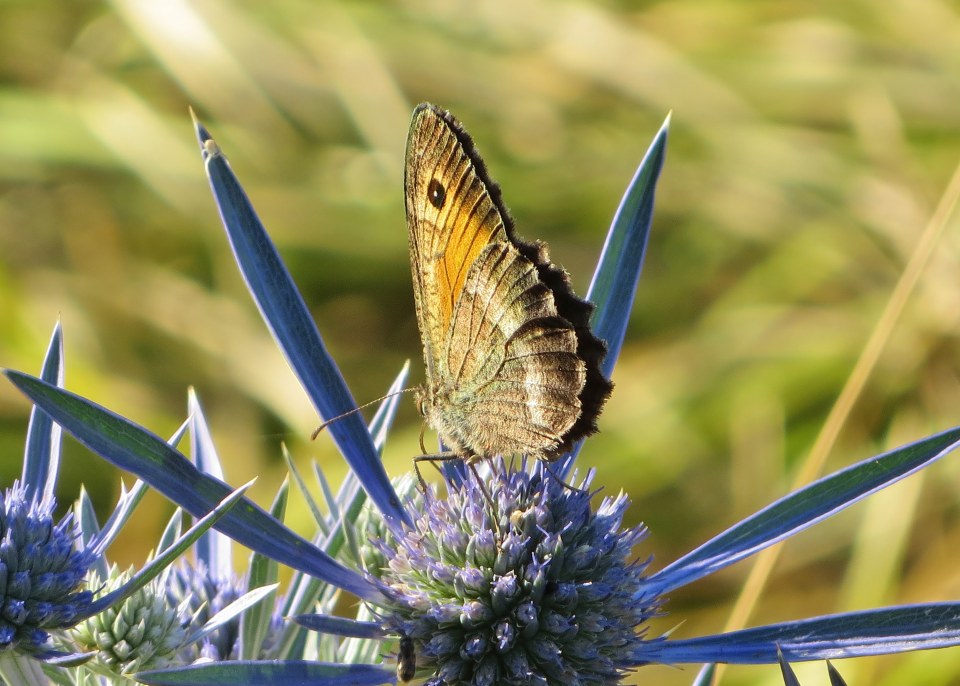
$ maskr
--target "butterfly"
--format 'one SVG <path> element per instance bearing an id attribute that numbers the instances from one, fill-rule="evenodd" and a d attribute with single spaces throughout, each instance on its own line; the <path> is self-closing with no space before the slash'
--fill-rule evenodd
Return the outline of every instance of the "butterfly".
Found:
<path id="1" fill-rule="evenodd" d="M 613 386 L 599 369 L 607 348 L 588 326 L 593 305 L 574 294 L 566 271 L 550 262 L 545 244 L 517 239 L 498 186 L 492 181 L 469 135 L 450 113 L 427 102 L 415 108 L 407 141 L 405 180 L 405 202 L 417 319 L 424 349 L 426 381 L 417 391 L 418 408 L 449 451 L 426 459 L 464 458 L 468 464 L 500 455 L 523 454 L 550 462 L 567 453 L 579 439 L 597 431 L 596 419 Z"/>

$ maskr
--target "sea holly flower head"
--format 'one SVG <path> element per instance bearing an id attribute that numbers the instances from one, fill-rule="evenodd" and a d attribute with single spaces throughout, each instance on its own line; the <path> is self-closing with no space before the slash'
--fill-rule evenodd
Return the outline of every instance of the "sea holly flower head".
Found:
<path id="1" fill-rule="evenodd" d="M 355 559 L 349 546 L 343 549 L 342 558 L 379 577 L 381 571 L 387 567 L 391 556 L 398 545 L 398 536 L 403 536 L 409 527 L 392 526 L 369 501 L 365 501 L 352 526 L 357 540 L 357 553 Z M 419 481 L 411 472 L 392 479 L 393 485 L 406 510 L 414 513 L 421 512 L 424 507 L 424 493 L 419 490 Z"/>
<path id="2" fill-rule="evenodd" d="M 657 612 L 657 600 L 636 595 L 646 565 L 634 561 L 634 546 L 647 535 L 644 526 L 620 529 L 628 501 L 624 495 L 605 499 L 595 512 L 590 506 L 589 476 L 575 488 L 560 482 L 538 464 L 533 471 L 509 469 L 501 462 L 485 486 L 470 477 L 451 487 L 444 499 L 428 491 L 419 515 L 401 537 L 380 540 L 387 567 L 372 571 L 388 587 L 391 603 L 383 609 L 386 629 L 414 640 L 420 669 L 435 676 L 433 682 L 489 686 L 493 684 L 604 684 L 614 682 L 634 665 L 628 649 L 638 638 L 638 628 Z"/>
<path id="3" fill-rule="evenodd" d="M 214 574 L 202 560 L 194 564 L 182 558 L 171 571 L 165 587 L 167 601 L 171 604 L 182 603 L 188 610 L 193 622 L 199 626 L 205 623 L 244 593 L 239 579 Z M 205 659 L 220 660 L 238 659 L 239 617 L 221 626 L 215 631 L 205 637 L 202 646 L 186 646 L 181 656 L 184 662 L 189 663 L 202 655 Z"/>
<path id="4" fill-rule="evenodd" d="M 188 665 L 198 661 L 222 661 L 238 659 L 240 646 L 240 611 L 232 610 L 233 603 L 243 602 L 244 593 L 240 581 L 231 576 L 215 576 L 201 559 L 195 565 L 182 556 L 160 577 L 117 604 L 85 620 L 68 632 L 64 643 L 95 656 L 82 667 L 107 676 L 132 676 L 142 671 L 162 669 L 174 665 Z M 133 575 L 129 572 L 119 573 L 113 566 L 106 583 L 102 585 L 102 592 L 109 593 L 122 586 Z M 232 613 L 230 618 L 222 618 L 223 613 Z M 268 652 L 261 648 L 258 652 L 262 655 Z"/>
<path id="5" fill-rule="evenodd" d="M 176 658 L 178 650 L 185 641 L 190 620 L 188 601 L 175 605 L 171 604 L 162 577 L 139 589 L 123 601 L 83 621 L 68 632 L 67 637 L 71 644 L 82 651 L 93 653 L 95 657 L 83 667 L 106 675 L 129 675 L 147 669 L 164 667 Z M 117 590 L 134 575 L 131 571 L 120 573 L 114 565 L 103 588 L 107 592 Z"/>
<path id="6" fill-rule="evenodd" d="M 53 516 L 54 502 L 50 499 L 42 499 L 38 502 L 31 498 L 26 487 L 16 481 L 13 486 L 0 493 L 0 609 L 0 651 L 39 652 L 45 649 L 50 632 L 68 627 L 87 612 L 92 600 L 92 592 L 86 589 L 85 580 L 95 557 L 91 550 L 77 548 L 79 533 L 73 513 L 69 512 L 56 523 Z"/>
<path id="7" fill-rule="evenodd" d="M 0 656 L 5 666 L 19 663 L 29 673 L 29 658 L 45 659 L 58 657 L 50 635 L 60 633 L 95 611 L 92 592 L 86 585 L 100 559 L 100 550 L 84 538 L 80 520 L 72 509 L 56 522 L 54 516 L 57 504 L 54 494 L 60 463 L 60 428 L 43 412 L 34 407 L 29 421 L 21 478 L 0 492 Z M 40 375 L 48 383 L 62 383 L 62 341 L 59 325 L 54 330 Z"/>

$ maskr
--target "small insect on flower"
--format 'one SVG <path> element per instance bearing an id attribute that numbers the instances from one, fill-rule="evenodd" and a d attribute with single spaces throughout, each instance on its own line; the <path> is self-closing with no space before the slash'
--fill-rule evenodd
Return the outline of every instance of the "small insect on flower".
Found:
<path id="1" fill-rule="evenodd" d="M 410 638 L 406 636 L 402 636 L 399 642 L 397 660 L 397 678 L 399 682 L 404 683 L 408 682 L 413 679 L 416 673 L 416 651 L 414 641 Z"/>

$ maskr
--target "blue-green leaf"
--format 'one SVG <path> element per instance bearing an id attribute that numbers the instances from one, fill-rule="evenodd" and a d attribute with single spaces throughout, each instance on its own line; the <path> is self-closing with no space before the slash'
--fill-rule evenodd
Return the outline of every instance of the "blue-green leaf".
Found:
<path id="1" fill-rule="evenodd" d="M 782 677 L 784 682 L 784 686 L 801 686 L 799 681 L 790 665 L 785 659 L 781 651 L 778 646 L 777 652 L 779 665 L 780 665 Z"/>
<path id="2" fill-rule="evenodd" d="M 279 684 L 302 686 L 369 686 L 394 682 L 396 678 L 393 671 L 371 665 L 357 664 L 344 665 L 310 661 L 229 661 L 194 665 L 177 669 L 142 672 L 136 675 L 137 681 L 154 686 L 275 686 Z"/>
<path id="3" fill-rule="evenodd" d="M 24 393 L 83 444 L 116 466 L 135 474 L 191 514 L 198 517 L 204 516 L 232 491 L 221 481 L 201 472 L 185 457 L 152 432 L 86 399 L 20 372 L 5 369 L 4 374 Z M 366 599 L 375 600 L 381 596 L 375 586 L 355 572 L 341 565 L 324 552 L 283 525 L 250 500 L 244 498 L 240 507 L 234 508 L 216 525 L 219 530 L 252 549 Z"/>
<path id="4" fill-rule="evenodd" d="M 377 622 L 359 621 L 347 618 L 320 614 L 305 614 L 292 617 L 293 621 L 304 627 L 317 632 L 333 634 L 338 636 L 371 639 L 383 638 L 384 634 L 381 624 Z"/>
<path id="5" fill-rule="evenodd" d="M 653 216 L 655 191 L 665 156 L 669 121 L 669 116 L 654 138 L 622 198 L 609 229 L 587 296 L 596 306 L 591 322 L 593 332 L 606 343 L 607 350 L 601 369 L 607 377 L 611 376 L 622 347 L 640 275 Z M 561 476 L 567 475 L 583 444 L 582 440 L 576 444 L 568 457 L 558 464 L 556 471 Z"/>
<path id="6" fill-rule="evenodd" d="M 713 684 L 714 676 L 716 672 L 716 665 L 711 663 L 703 666 L 700 670 L 691 686 L 710 686 Z"/>
<path id="7" fill-rule="evenodd" d="M 58 475 L 61 450 L 61 428 L 45 413 L 35 406 L 31 411 L 27 434 L 21 480 L 32 502 L 49 502 L 53 499 Z M 41 370 L 41 377 L 44 381 L 59 386 L 63 386 L 64 372 L 64 362 L 62 330 L 59 320 L 54 328 Z"/>
<path id="8" fill-rule="evenodd" d="M 860 462 L 821 479 L 773 503 L 757 513 L 742 520 L 728 530 L 651 576 L 640 590 L 642 594 L 661 595 L 741 560 L 842 510 L 861 499 L 940 459 L 960 446 L 960 426 Z"/>
<path id="9" fill-rule="evenodd" d="M 220 150 L 207 131 L 198 121 L 195 127 L 213 194 L 240 270 L 268 327 L 322 419 L 341 417 L 327 427 L 348 463 L 360 479 L 371 498 L 385 516 L 399 522 L 409 521 L 393 490 L 370 436 L 359 413 L 345 414 L 357 407 L 335 362 L 329 354 L 297 288 L 243 189 Z"/>
<path id="10" fill-rule="evenodd" d="M 218 479 L 224 479 L 223 469 L 201 405 L 193 388 L 188 390 L 188 419 L 191 453 L 191 457 L 200 471 Z M 216 531 L 209 531 L 199 540 L 196 547 L 196 556 L 217 578 L 229 578 L 233 573 L 233 557 L 231 539 Z"/>
<path id="11" fill-rule="evenodd" d="M 592 320 L 593 332 L 607 343 L 607 354 L 602 365 L 605 375 L 611 375 L 622 346 L 642 266 L 653 215 L 656 186 L 664 161 L 670 121 L 668 117 L 654 138 L 624 194 L 614 217 L 586 298 L 596 305 Z"/>
<path id="12" fill-rule="evenodd" d="M 637 659 L 666 664 L 717 662 L 741 664 L 777 663 L 779 647 L 787 661 L 795 662 L 877 655 L 954 646 L 960 644 L 960 603 L 933 603 L 872 610 L 825 616 L 691 639 L 649 641 L 641 644 L 633 654 Z"/>

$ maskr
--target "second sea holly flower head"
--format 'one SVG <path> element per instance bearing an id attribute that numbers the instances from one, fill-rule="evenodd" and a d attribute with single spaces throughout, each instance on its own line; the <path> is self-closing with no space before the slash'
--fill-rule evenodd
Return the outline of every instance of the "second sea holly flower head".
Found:
<path id="1" fill-rule="evenodd" d="M 626 497 L 613 495 L 597 508 L 541 470 L 495 469 L 486 494 L 456 465 L 448 465 L 448 495 L 444 499 L 430 492 L 408 500 L 399 497 L 377 456 L 396 403 L 392 398 L 368 429 L 357 415 L 347 415 L 328 429 L 353 470 L 334 502 L 336 526 L 318 532 L 315 544 L 292 533 L 274 517 L 246 499 L 218 522 L 218 529 L 257 552 L 360 598 L 376 619 L 335 617 L 323 612 L 296 616 L 301 626 L 363 642 L 381 638 L 400 639 L 403 679 L 415 672 L 436 684 L 545 683 L 609 683 L 646 664 L 785 663 L 951 646 L 960 643 L 960 603 L 920 604 L 801 619 L 736 632 L 683 639 L 649 634 L 645 620 L 668 609 L 664 599 L 669 592 L 718 571 L 800 531 L 950 453 L 960 442 L 958 427 L 858 463 L 784 497 L 653 574 L 636 558 L 644 530 L 620 528 Z M 211 186 L 238 264 L 266 322 L 320 416 L 337 417 L 356 406 L 288 272 L 216 142 L 199 123 L 197 133 Z M 130 470 L 192 514 L 203 515 L 230 491 L 222 481 L 202 472 L 156 435 L 89 401 L 20 372 L 6 372 L 12 382 L 85 445 L 122 468 Z M 655 137 L 616 214 L 587 297 L 596 304 L 591 327 L 609 345 L 603 371 L 609 377 L 621 347 L 651 222 L 654 192 L 666 145 L 666 125 Z M 336 651 L 329 660 L 237 661 L 190 668 L 192 677 L 211 683 L 385 683 L 396 679 L 395 671 L 376 667 L 381 655 L 366 648 Z M 355 525 L 366 498 L 379 514 L 378 536 L 363 558 L 380 561 L 365 570 L 342 564 L 328 554 L 357 536 Z M 552 467 L 557 476 L 570 479 L 578 446 Z M 156 675 L 149 683 L 175 683 Z"/>
<path id="2" fill-rule="evenodd" d="M 279 629 L 279 615 L 263 609 L 267 599 L 276 596 L 276 579 L 250 576 L 244 581 L 234 572 L 231 540 L 216 531 L 206 531 L 192 538 L 193 544 L 188 550 L 180 546 L 181 554 L 155 579 L 124 600 L 79 624 L 66 634 L 64 643 L 94 657 L 82 667 L 110 680 L 125 681 L 144 671 L 190 664 L 199 660 L 237 660 L 242 650 L 264 657 L 272 656 L 271 646 Z M 190 416 L 170 442 L 174 446 L 182 440 L 189 440 L 192 458 L 206 473 L 221 474 L 220 463 L 212 443 L 199 402 L 191 390 L 188 402 Z M 126 583 L 130 574 L 102 561 L 95 570 L 91 581 L 101 594 L 109 594 Z M 173 513 L 156 547 L 157 551 L 166 551 L 182 539 L 183 513 L 179 509 Z M 108 527 L 111 536 L 121 529 L 123 522 L 146 492 L 146 485 L 139 480 L 123 497 L 124 509 L 121 519 Z M 84 536 L 93 537 L 100 533 L 90 507 L 85 507 Z M 241 635 L 240 618 L 258 627 L 257 631 Z"/>
<path id="3" fill-rule="evenodd" d="M 0 676 L 8 684 L 88 683 L 98 658 L 88 644 L 76 640 L 85 627 L 109 624 L 111 632 L 125 623 L 111 620 L 143 598 L 150 596 L 164 570 L 232 504 L 226 503 L 182 536 L 172 532 L 165 542 L 165 552 L 138 571 L 115 577 L 105 585 L 107 565 L 104 555 L 145 489 L 142 484 L 123 492 L 106 528 L 99 527 L 86 491 L 82 490 L 73 508 L 57 522 L 53 517 L 56 506 L 55 492 L 61 464 L 61 429 L 41 410 L 35 407 L 30 418 L 20 480 L 0 493 Z M 179 641 L 181 619 L 152 602 L 153 612 L 125 635 L 136 638 L 133 643 L 114 642 L 115 656 L 125 655 L 135 661 L 138 647 L 145 647 L 151 656 L 171 654 Z M 58 388 L 62 384 L 64 369 L 61 327 L 56 325 L 41 370 L 42 380 Z M 164 614 L 159 632 L 152 620 Z"/>

